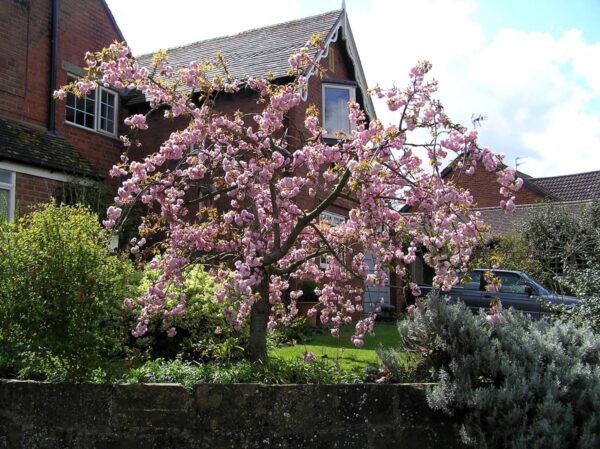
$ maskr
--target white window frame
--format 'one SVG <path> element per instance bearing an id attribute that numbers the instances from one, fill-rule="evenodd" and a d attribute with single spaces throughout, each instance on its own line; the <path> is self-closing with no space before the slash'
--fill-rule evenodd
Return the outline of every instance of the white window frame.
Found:
<path id="1" fill-rule="evenodd" d="M 11 182 L 9 183 L 0 182 L 0 189 L 9 191 L 8 199 L 8 222 L 14 222 L 15 218 L 16 191 L 16 173 L 13 171 L 5 170 L 0 168 L 1 170 L 10 174 Z"/>
<path id="2" fill-rule="evenodd" d="M 322 86 L 323 122 L 323 126 L 327 131 L 325 137 L 330 138 L 336 138 L 336 132 L 341 130 L 330 131 L 332 130 L 327 129 L 326 122 L 326 89 L 336 89 L 345 90 L 349 92 L 349 102 L 356 102 L 356 87 L 352 86 L 330 83 L 323 83 Z M 352 131 L 353 127 L 349 120 L 349 128 L 348 132 Z M 340 131 L 347 132 L 346 130 L 342 130 Z M 349 108 L 348 111 L 349 114 Z"/>
<path id="3" fill-rule="evenodd" d="M 99 87 L 96 91 L 96 99 L 97 107 L 96 111 L 95 118 L 96 131 L 109 136 L 116 137 L 117 133 L 118 125 L 118 93 L 109 89 L 103 87 Z M 102 93 L 107 92 L 108 94 L 113 96 L 114 99 L 113 104 L 113 115 L 112 120 L 114 127 L 114 129 L 112 133 L 108 131 L 104 130 L 100 127 L 100 117 L 102 102 L 101 104 Z"/>
<path id="4" fill-rule="evenodd" d="M 336 227 L 341 224 L 346 222 L 346 218 L 345 216 L 328 211 L 323 211 L 319 216 L 319 220 L 320 222 L 324 221 L 328 221 L 332 227 Z M 326 269 L 328 266 L 327 262 L 325 261 L 325 257 L 319 257 L 319 267 Z"/>
<path id="5" fill-rule="evenodd" d="M 118 111 L 119 103 L 118 98 L 118 93 L 112 90 L 102 87 L 98 87 L 93 92 L 95 104 L 94 107 L 94 124 L 93 128 L 78 124 L 78 123 L 67 120 L 66 111 L 68 104 L 68 102 L 65 107 L 65 123 L 69 125 L 111 137 L 116 137 L 118 129 Z M 114 132 L 107 131 L 100 128 L 101 95 L 104 92 L 114 96 L 113 115 L 112 119 L 114 124 Z M 80 77 L 69 72 L 67 75 L 67 81 L 80 79 Z"/>

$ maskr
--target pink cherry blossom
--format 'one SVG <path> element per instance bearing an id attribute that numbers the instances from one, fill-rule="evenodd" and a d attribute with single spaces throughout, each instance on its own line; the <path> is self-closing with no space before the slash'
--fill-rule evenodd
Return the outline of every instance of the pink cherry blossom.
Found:
<path id="1" fill-rule="evenodd" d="M 90 76 L 57 92 L 64 98 L 64 92 L 88 91 L 99 84 L 116 89 L 134 89 L 149 98 L 150 112 L 160 111 L 171 127 L 173 117 L 186 124 L 134 161 L 126 149 L 142 145 L 134 134 L 122 137 L 126 152 L 109 173 L 122 181 L 104 224 L 111 228 L 121 224 L 129 209 L 140 201 L 149 209 L 138 232 L 150 241 L 161 240 L 161 253 L 152 259 L 149 266 L 160 271 L 158 281 L 133 303 L 139 319 L 133 334 L 139 337 L 147 331 L 150 316 L 161 315 L 166 326 L 172 316 L 186 312 L 186 297 L 175 297 L 170 286 L 182 286 L 186 266 L 201 263 L 220 287 L 215 296 L 232 326 L 240 330 L 249 319 L 253 323 L 248 353 L 251 358 L 266 358 L 266 329 L 288 324 L 298 312 L 297 302 L 300 297 L 294 286 L 307 279 L 316 282 L 318 305 L 308 312 L 330 326 L 332 335 L 339 336 L 339 329 L 361 315 L 365 286 L 385 287 L 390 270 L 407 283 L 408 266 L 417 260 L 417 252 L 423 250 L 425 262 L 435 270 L 434 287 L 449 290 L 465 270 L 484 227 L 480 215 L 472 213 L 473 195 L 440 177 L 440 168 L 446 157 L 457 159 L 456 170 L 472 174 L 477 170 L 494 171 L 506 211 L 514 209 L 514 194 L 522 185 L 515 172 L 502 164 L 503 157 L 477 145 L 477 132 L 451 122 L 436 96 L 437 82 L 427 79 L 431 64 L 422 62 L 410 70 L 408 87 L 374 88 L 370 93 L 386 101 L 390 110 L 397 111 L 396 123 L 385 126 L 377 120 L 369 122 L 357 103 L 348 104 L 352 131 L 337 142 L 326 140 L 319 122 L 320 114 L 309 107 L 299 126 L 302 139 L 288 138 L 287 122 L 297 111 L 308 83 L 305 74 L 319 70 L 315 40 L 289 58 L 291 81 L 284 84 L 267 79 L 229 80 L 217 74 L 226 70 L 221 59 L 191 62 L 187 67 L 172 67 L 165 54 L 155 55 L 152 70 L 139 66 L 126 45 L 115 43 L 102 52 L 86 55 Z M 242 88 L 255 91 L 260 107 L 251 114 L 223 114 L 211 101 L 197 102 L 189 95 L 193 91 L 201 98 L 217 98 L 221 92 L 234 95 Z M 352 342 L 359 347 L 374 328 L 373 314 L 356 321 Z M 332 223 L 320 217 L 343 200 L 347 202 L 344 222 Z M 144 115 L 135 114 L 124 121 L 136 132 L 149 127 Z M 130 251 L 138 253 L 146 249 L 145 239 L 133 241 Z M 415 153 L 415 145 L 424 149 L 422 156 Z M 411 207 L 412 213 L 401 213 L 403 207 Z M 411 290 L 417 294 L 418 286 L 410 284 Z M 435 136 L 423 142 L 422 135 Z"/>

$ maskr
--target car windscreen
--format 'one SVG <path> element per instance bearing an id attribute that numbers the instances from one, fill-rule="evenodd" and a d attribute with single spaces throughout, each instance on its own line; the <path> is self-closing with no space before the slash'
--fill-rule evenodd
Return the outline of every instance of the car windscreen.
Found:
<path id="1" fill-rule="evenodd" d="M 523 278 L 530 282 L 533 287 L 542 295 L 549 295 L 553 293 L 547 288 L 527 275 L 527 274 L 523 273 Z"/>

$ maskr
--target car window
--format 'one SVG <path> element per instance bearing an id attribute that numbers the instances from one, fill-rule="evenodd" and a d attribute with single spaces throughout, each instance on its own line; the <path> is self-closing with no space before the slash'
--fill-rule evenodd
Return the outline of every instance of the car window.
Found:
<path id="1" fill-rule="evenodd" d="M 495 272 L 494 275 L 499 278 L 502 285 L 499 292 L 518 294 L 526 294 L 526 289 L 527 283 L 517 274 L 513 273 L 509 273 Z"/>
<path id="2" fill-rule="evenodd" d="M 461 282 L 457 284 L 454 288 L 468 290 L 480 290 L 480 283 L 482 272 L 474 271 L 476 272 L 470 272 L 466 274 L 462 277 Z"/>
<path id="3" fill-rule="evenodd" d="M 552 291 L 532 278 L 526 274 L 524 272 L 523 277 L 526 282 L 530 284 L 534 289 L 534 293 L 538 295 L 548 295 L 552 294 Z"/>

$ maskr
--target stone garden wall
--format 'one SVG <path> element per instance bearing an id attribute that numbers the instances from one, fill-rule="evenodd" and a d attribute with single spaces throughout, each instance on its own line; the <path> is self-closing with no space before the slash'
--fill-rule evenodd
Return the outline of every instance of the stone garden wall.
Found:
<path id="1" fill-rule="evenodd" d="M 192 391 L 175 384 L 91 385 L 56 384 L 25 381 L 0 381 L 0 449 L 146 449 L 295 448 L 418 449 L 458 447 L 451 424 L 427 407 L 423 385 L 263 385 L 245 384 L 223 385 L 198 385 Z"/>

